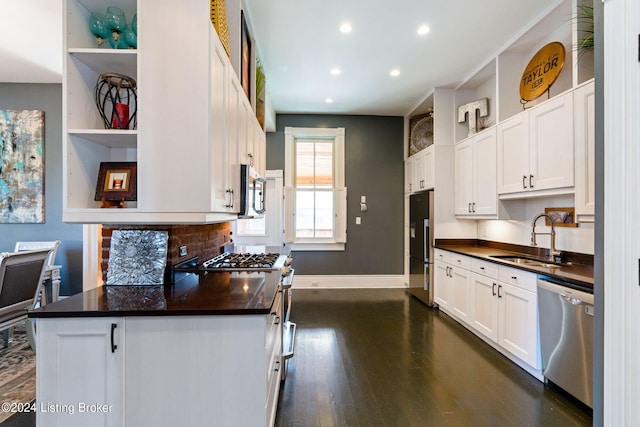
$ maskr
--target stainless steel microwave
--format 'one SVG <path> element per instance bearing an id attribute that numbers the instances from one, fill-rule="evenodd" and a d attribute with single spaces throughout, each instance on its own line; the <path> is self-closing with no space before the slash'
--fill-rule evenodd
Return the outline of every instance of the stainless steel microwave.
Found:
<path id="1" fill-rule="evenodd" d="M 241 183 L 240 206 L 239 218 L 260 218 L 264 216 L 265 210 L 265 202 L 266 180 L 260 176 L 256 170 L 251 165 L 241 164 Z"/>

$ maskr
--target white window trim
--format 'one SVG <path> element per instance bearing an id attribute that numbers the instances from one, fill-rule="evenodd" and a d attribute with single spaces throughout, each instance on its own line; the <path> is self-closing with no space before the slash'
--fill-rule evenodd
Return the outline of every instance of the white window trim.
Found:
<path id="1" fill-rule="evenodd" d="M 345 174 L 345 128 L 307 128 L 285 127 L 285 221 L 284 225 L 285 231 L 285 241 L 296 251 L 344 251 L 346 242 L 346 223 L 347 225 Z M 287 191 L 287 189 L 295 189 L 295 143 L 296 139 L 325 139 L 334 141 L 334 191 L 336 195 L 336 217 L 333 222 L 336 232 L 336 239 L 294 239 L 295 217 L 295 204 L 293 200 L 286 200 L 294 197 L 295 191 Z"/>

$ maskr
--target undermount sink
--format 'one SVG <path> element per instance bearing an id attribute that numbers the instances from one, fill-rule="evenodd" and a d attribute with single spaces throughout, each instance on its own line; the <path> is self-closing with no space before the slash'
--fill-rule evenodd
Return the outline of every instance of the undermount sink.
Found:
<path id="1" fill-rule="evenodd" d="M 491 255 L 490 257 L 522 265 L 541 267 L 556 267 L 559 265 L 549 262 L 541 261 L 541 260 L 523 257 L 510 255 Z"/>

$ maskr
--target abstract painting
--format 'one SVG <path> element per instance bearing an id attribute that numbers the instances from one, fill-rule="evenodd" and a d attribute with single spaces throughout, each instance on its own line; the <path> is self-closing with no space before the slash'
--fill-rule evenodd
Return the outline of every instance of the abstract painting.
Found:
<path id="1" fill-rule="evenodd" d="M 0 223 L 44 223 L 44 111 L 36 110 L 0 110 Z"/>

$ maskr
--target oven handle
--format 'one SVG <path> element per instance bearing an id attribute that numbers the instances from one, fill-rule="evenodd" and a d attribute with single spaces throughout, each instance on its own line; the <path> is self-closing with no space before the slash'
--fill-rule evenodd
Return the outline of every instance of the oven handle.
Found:
<path id="1" fill-rule="evenodd" d="M 282 289 L 287 289 L 291 288 L 293 280 L 295 273 L 295 269 L 290 267 L 289 272 L 286 276 L 283 277 L 281 285 Z"/>

